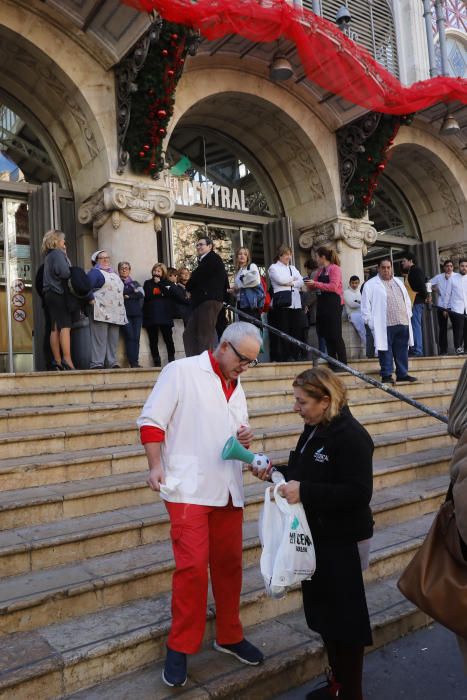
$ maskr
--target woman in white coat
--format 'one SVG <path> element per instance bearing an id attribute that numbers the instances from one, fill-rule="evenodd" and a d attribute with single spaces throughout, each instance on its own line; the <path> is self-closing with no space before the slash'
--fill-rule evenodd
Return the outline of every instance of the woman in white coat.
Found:
<path id="1" fill-rule="evenodd" d="M 304 285 L 303 277 L 297 269 L 291 264 L 292 254 L 291 248 L 283 243 L 277 250 L 275 261 L 268 269 L 268 274 L 273 290 L 273 311 L 270 318 L 271 325 L 301 341 L 303 331 L 303 313 L 300 292 Z M 281 362 L 290 360 L 294 361 L 300 359 L 300 348 L 289 342 L 277 337 L 271 348 L 271 360 Z"/>
<path id="2" fill-rule="evenodd" d="M 410 319 L 412 314 L 411 301 L 403 283 L 393 276 L 392 261 L 388 258 L 380 261 L 377 275 L 366 282 L 362 293 L 361 310 L 364 322 L 369 326 L 373 334 L 381 369 L 382 382 L 392 381 L 393 359 L 396 367 L 396 377 L 398 381 L 416 381 L 416 379 L 408 374 L 408 347 L 413 345 L 413 337 Z"/>

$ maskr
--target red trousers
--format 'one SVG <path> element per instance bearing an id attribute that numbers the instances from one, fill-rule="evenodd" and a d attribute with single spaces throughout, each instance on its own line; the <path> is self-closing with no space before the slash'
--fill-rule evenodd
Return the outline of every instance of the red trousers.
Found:
<path id="1" fill-rule="evenodd" d="M 224 507 L 204 506 L 165 501 L 171 524 L 171 536 L 175 562 L 175 570 L 172 583 L 172 625 L 167 644 L 170 649 L 188 654 L 195 653 L 200 648 L 205 630 L 208 584 L 208 564 L 210 569 L 211 584 L 216 606 L 216 639 L 219 644 L 233 644 L 243 640 L 243 631 L 239 616 L 240 597 L 242 582 L 242 531 L 243 509 L 235 507 L 230 502 Z"/>

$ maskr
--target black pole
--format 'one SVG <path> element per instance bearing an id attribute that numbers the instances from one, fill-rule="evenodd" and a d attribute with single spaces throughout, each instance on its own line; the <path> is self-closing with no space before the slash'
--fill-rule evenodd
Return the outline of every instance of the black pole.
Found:
<path id="1" fill-rule="evenodd" d="M 290 336 L 282 331 L 268 324 L 263 322 L 239 309 L 225 302 L 224 307 L 259 327 L 266 328 L 280 337 L 311 353 L 315 356 L 323 359 L 327 362 L 339 368 L 397 398 L 446 424 L 448 423 L 448 417 L 405 395 L 390 387 L 389 384 L 384 384 L 370 376 L 363 373 L 347 365 L 311 346 Z"/>

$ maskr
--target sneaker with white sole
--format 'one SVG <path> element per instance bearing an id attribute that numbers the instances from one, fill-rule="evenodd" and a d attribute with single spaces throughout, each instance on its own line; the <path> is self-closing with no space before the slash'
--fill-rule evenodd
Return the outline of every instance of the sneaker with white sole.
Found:
<path id="1" fill-rule="evenodd" d="M 187 663 L 186 654 L 175 651 L 167 647 L 167 653 L 164 668 L 162 672 L 162 679 L 165 684 L 170 687 L 182 687 L 186 684 L 187 678 Z"/>
<path id="2" fill-rule="evenodd" d="M 230 644 L 220 645 L 214 640 L 213 647 L 217 651 L 235 656 L 240 662 L 250 665 L 259 665 L 264 661 L 264 657 L 261 651 L 256 647 L 245 639 L 240 642 L 235 644 Z"/>

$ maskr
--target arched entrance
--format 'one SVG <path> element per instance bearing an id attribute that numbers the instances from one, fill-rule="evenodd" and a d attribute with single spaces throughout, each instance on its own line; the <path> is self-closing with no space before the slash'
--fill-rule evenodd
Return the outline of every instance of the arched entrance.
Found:
<path id="1" fill-rule="evenodd" d="M 297 112 L 289 108 L 287 113 L 274 103 L 276 86 L 266 83 L 258 90 L 259 79 L 249 75 L 241 76 L 241 90 L 238 74 L 230 76 L 233 89 L 220 93 L 213 92 L 213 81 L 206 83 L 206 72 L 189 72 L 190 91 L 177 94 L 179 117 L 172 131 L 168 151 L 171 162 L 175 164 L 172 170 L 179 178 L 176 212 L 171 225 L 174 261 L 180 264 L 181 258 L 177 251 L 184 247 L 177 242 L 177 231 L 182 231 L 182 241 L 202 230 L 220 239 L 228 267 L 232 268 L 233 252 L 239 245 L 246 245 L 252 249 L 255 262 L 266 269 L 272 261 L 276 246 L 283 240 L 293 244 L 301 227 L 324 216 L 335 216 L 336 204 L 332 180 L 310 133 L 303 128 L 310 121 L 310 114 L 300 122 L 299 113 L 304 107 L 291 101 Z M 190 104 L 193 94 L 199 95 L 201 90 L 210 93 Z M 212 196 L 206 196 L 206 188 L 215 188 Z M 321 138 L 321 146 L 326 150 L 325 138 Z M 219 196 L 213 199 L 217 187 Z M 228 73 L 224 71 L 223 84 Z M 193 89 L 197 83 L 200 90 Z"/>

